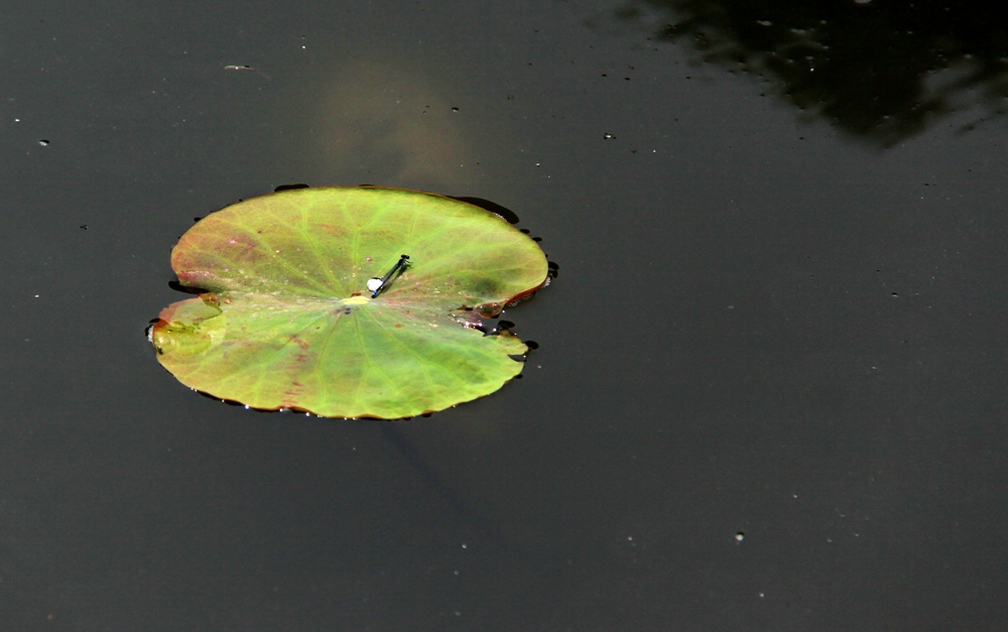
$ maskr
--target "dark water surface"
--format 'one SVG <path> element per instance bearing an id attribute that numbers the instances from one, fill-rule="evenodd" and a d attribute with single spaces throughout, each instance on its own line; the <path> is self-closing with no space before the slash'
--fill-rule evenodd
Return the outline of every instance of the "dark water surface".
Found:
<path id="1" fill-rule="evenodd" d="M 2 223 L 4 411 L 0 426 L 0 630 L 1001 630 L 1006 620 L 1008 287 L 1005 96 L 1008 38 L 981 9 L 949 4 L 944 11 L 868 3 L 705 3 L 667 2 L 233 3 L 7 2 L 0 22 Z M 556 284 L 506 315 L 521 336 L 540 342 L 521 379 L 482 400 L 423 419 L 385 423 L 250 412 L 192 394 L 161 369 L 143 335 L 144 324 L 173 299 L 168 251 L 195 216 L 294 181 L 316 185 L 372 183 L 486 198 L 515 211 L 561 268 Z"/>

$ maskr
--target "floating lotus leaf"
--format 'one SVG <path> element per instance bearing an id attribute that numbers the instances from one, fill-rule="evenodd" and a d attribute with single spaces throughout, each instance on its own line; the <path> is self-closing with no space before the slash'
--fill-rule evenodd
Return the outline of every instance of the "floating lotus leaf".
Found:
<path id="1" fill-rule="evenodd" d="M 188 230 L 172 250 L 171 262 L 181 284 L 199 291 L 198 297 L 172 304 L 163 310 L 148 333 L 162 365 L 185 385 L 215 397 L 262 409 L 295 409 L 333 417 L 403 418 L 442 409 L 492 393 L 522 371 L 527 345 L 508 331 L 486 336 L 480 329 L 480 316 L 495 316 L 503 306 L 542 287 L 547 279 L 547 260 L 537 244 L 501 218 L 476 206 L 434 194 L 372 187 L 293 189 L 244 201 L 208 215 Z M 375 280 L 393 272 L 377 293 Z"/>

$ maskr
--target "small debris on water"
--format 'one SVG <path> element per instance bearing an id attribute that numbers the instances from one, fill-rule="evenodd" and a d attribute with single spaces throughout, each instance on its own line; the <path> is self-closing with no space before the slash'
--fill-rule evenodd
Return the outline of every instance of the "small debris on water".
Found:
<path id="1" fill-rule="evenodd" d="M 232 64 L 224 66 L 224 70 L 235 71 L 246 71 L 253 72 L 262 76 L 268 80 L 270 79 L 269 75 L 268 75 L 260 70 L 247 64 Z"/>

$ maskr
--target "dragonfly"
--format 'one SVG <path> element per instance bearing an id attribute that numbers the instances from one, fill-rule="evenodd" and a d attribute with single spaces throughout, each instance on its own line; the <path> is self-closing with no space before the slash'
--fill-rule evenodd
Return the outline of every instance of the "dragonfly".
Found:
<path id="1" fill-rule="evenodd" d="M 371 298 L 376 298 L 383 289 L 384 289 L 402 273 L 409 264 L 409 256 L 403 253 L 400 258 L 388 272 L 383 277 L 379 278 L 375 277 L 368 280 L 367 284 L 367 288 L 373 292 Z"/>

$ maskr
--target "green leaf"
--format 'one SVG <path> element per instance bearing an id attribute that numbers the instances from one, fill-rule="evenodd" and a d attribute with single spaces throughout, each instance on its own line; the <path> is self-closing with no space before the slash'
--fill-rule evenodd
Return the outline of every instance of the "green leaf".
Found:
<path id="1" fill-rule="evenodd" d="M 501 218 L 476 206 L 434 194 L 372 187 L 334 188 L 288 190 L 240 202 L 205 217 L 182 236 L 172 251 L 172 264 L 181 284 L 199 290 L 199 296 L 166 307 L 148 333 L 162 365 L 184 384 L 218 398 L 236 401 L 258 409 L 295 409 L 332 417 L 403 418 L 442 409 L 492 393 L 521 371 L 527 346 L 509 331 L 487 336 L 477 329 L 481 316 L 496 316 L 504 306 L 542 287 L 547 279 L 547 260 L 537 244 Z M 409 265 L 389 279 L 376 298 L 366 282 L 387 274 L 405 253 Z"/>

